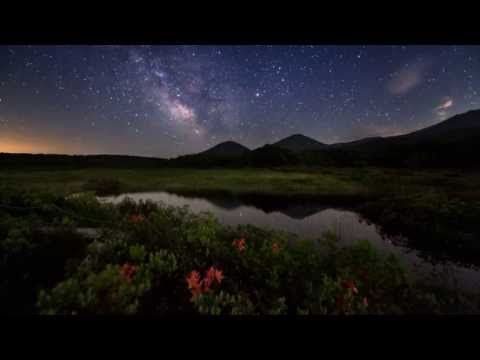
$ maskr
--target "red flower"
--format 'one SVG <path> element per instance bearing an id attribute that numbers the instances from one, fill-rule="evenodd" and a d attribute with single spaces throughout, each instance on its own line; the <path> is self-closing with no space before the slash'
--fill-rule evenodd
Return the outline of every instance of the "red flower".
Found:
<path id="1" fill-rule="evenodd" d="M 128 263 L 126 263 L 120 268 L 120 272 L 123 277 L 129 282 L 130 282 L 137 270 L 137 267 Z"/>
<path id="2" fill-rule="evenodd" d="M 196 271 L 192 271 L 186 279 L 188 285 L 189 291 L 190 289 L 192 295 L 192 299 L 194 299 L 201 294 L 210 291 L 210 288 L 214 281 L 218 282 L 220 284 L 223 278 L 222 271 L 218 270 L 211 266 L 203 279 L 200 278 L 200 274 Z"/>
<path id="3" fill-rule="evenodd" d="M 196 271 L 192 271 L 186 279 L 188 285 L 188 289 L 190 290 L 192 294 L 192 298 L 195 298 L 202 293 L 202 288 L 200 278 L 200 274 Z"/>
<path id="4" fill-rule="evenodd" d="M 199 287 L 200 285 L 200 274 L 196 271 L 192 271 L 186 279 L 188 284 L 189 290 L 190 288 Z"/>
<path id="5" fill-rule="evenodd" d="M 342 281 L 342 286 L 344 289 L 351 290 L 356 294 L 358 293 L 358 289 L 357 289 L 353 280 Z"/>
<path id="6" fill-rule="evenodd" d="M 206 292 L 210 290 L 210 286 L 211 286 L 214 280 L 215 279 L 211 276 L 209 276 L 209 272 L 207 272 L 207 274 L 202 281 L 203 291 Z"/>
<path id="7" fill-rule="evenodd" d="M 242 239 L 234 240 L 233 243 L 232 243 L 234 247 L 236 247 L 239 252 L 241 252 L 245 250 L 246 248 L 246 242 L 244 238 L 240 238 Z"/>
<path id="8" fill-rule="evenodd" d="M 280 248 L 278 244 L 277 243 L 273 243 L 272 246 L 272 252 L 274 253 L 278 253 L 280 250 Z"/>
<path id="9" fill-rule="evenodd" d="M 130 217 L 130 221 L 134 222 L 135 223 L 141 222 L 145 220 L 145 217 L 142 215 L 133 215 Z"/>
<path id="10" fill-rule="evenodd" d="M 215 277 L 216 281 L 220 284 L 224 277 L 223 274 L 223 272 L 219 270 L 215 270 Z"/>
<path id="11" fill-rule="evenodd" d="M 222 271 L 216 269 L 212 266 L 207 272 L 206 277 L 209 281 L 209 283 L 213 283 L 211 282 L 216 281 L 220 284 L 223 278 L 223 276 Z"/>

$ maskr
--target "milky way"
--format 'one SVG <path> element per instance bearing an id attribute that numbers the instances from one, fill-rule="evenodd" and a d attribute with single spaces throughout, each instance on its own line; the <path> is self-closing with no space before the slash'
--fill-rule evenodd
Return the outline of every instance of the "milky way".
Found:
<path id="1" fill-rule="evenodd" d="M 109 153 L 170 157 L 203 150 L 222 141 L 233 140 L 252 147 L 274 142 L 293 133 L 302 133 L 325 143 L 353 140 L 368 136 L 384 136 L 400 134 L 433 124 L 455 114 L 480 107 L 480 46 L 174 46 L 165 46 L 0 46 L 0 152 Z"/>

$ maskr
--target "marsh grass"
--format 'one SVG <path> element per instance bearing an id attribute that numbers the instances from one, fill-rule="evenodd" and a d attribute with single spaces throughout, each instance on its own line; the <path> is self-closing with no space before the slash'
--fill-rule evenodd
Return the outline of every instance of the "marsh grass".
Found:
<path id="1" fill-rule="evenodd" d="M 210 170 L 194 169 L 145 169 L 141 170 L 107 169 L 84 169 L 80 170 L 34 171 L 12 171 L 2 174 L 0 184 L 14 186 L 20 188 L 27 188 L 47 190 L 52 190 L 63 194 L 82 191 L 93 179 L 108 179 L 120 182 L 122 191 L 129 192 L 151 191 L 158 190 L 227 191 L 233 193 L 261 193 L 277 195 L 288 194 L 320 195 L 353 194 L 366 193 L 367 189 L 361 184 L 352 181 L 344 180 L 334 175 L 319 173 L 288 172 L 275 170 L 251 169 L 214 169 Z"/>
<path id="2" fill-rule="evenodd" d="M 0 172 L 0 185 L 10 185 L 19 188 L 32 188 L 64 193 L 81 191 L 83 186 L 91 179 L 113 179 L 122 183 L 122 191 L 130 192 L 172 190 L 219 190 L 234 193 L 262 192 L 268 194 L 282 195 L 287 191 L 293 195 L 300 194 L 310 195 L 341 194 L 363 194 L 372 195 L 397 189 L 402 187 L 411 192 L 419 192 L 433 188 L 454 195 L 464 193 L 480 199 L 480 171 L 442 170 L 424 170 L 369 168 L 288 168 L 266 169 L 190 169 L 172 168 L 144 169 L 107 169 L 93 168 L 91 169 L 65 170 L 52 169 L 36 170 L 11 170 Z"/>

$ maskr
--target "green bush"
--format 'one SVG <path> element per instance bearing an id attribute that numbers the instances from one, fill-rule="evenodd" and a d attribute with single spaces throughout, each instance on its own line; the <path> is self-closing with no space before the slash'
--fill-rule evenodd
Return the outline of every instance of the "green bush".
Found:
<path id="1" fill-rule="evenodd" d="M 350 314 L 385 313 L 438 312 L 449 310 L 447 291 L 440 297 L 437 290 L 425 287 L 413 281 L 396 257 L 380 255 L 368 241 L 359 242 L 350 247 L 339 247 L 334 234 L 325 234 L 317 243 L 299 240 L 290 243 L 287 234 L 259 229 L 253 226 L 223 227 L 209 214 L 193 214 L 184 209 L 149 204 L 147 212 L 143 204 L 123 203 L 116 209 L 118 217 L 115 229 L 106 229 L 88 248 L 86 256 L 76 271 L 54 287 L 43 291 L 37 302 L 41 313 L 82 314 L 112 313 L 125 314 L 166 314 L 170 313 L 227 314 Z M 208 271 L 216 270 L 223 274 L 218 282 L 207 280 Z M 121 274 L 124 268 L 134 270 L 130 279 Z"/>

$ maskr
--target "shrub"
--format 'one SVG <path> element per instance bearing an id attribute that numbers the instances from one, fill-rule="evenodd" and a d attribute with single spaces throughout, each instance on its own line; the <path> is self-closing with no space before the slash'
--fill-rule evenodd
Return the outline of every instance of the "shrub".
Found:
<path id="1" fill-rule="evenodd" d="M 46 196 L 39 199 L 32 195 L 22 194 L 7 201 L 33 205 L 35 209 L 22 212 L 15 210 L 0 218 L 0 268 L 6 279 L 0 286 L 0 294 L 7 310 L 31 312 L 36 294 L 37 310 L 43 314 L 220 314 L 239 315 L 269 314 L 267 315 L 426 313 L 478 312 L 478 298 L 459 291 L 453 292 L 444 287 L 434 287 L 413 279 L 395 256 L 379 254 L 367 240 L 341 248 L 334 234 L 326 233 L 316 242 L 292 238 L 287 234 L 246 225 L 235 227 L 222 226 L 211 214 L 193 214 L 185 208 L 175 208 L 149 202 L 134 202 L 128 199 L 116 206 L 101 204 L 92 194 L 66 200 Z M 102 219 L 97 225 L 98 237 L 89 240 L 76 232 L 76 227 L 87 216 Z M 459 212 L 461 205 L 445 207 L 446 216 Z M 48 232 L 40 231 L 45 224 L 54 229 Z M 16 299 L 22 299 L 23 304 L 15 304 Z"/>
<path id="2" fill-rule="evenodd" d="M 447 309 L 447 297 L 412 281 L 403 265 L 392 255 L 386 256 L 379 254 L 367 240 L 345 248 L 340 248 L 333 233 L 325 234 L 317 243 L 299 240 L 289 244 L 286 234 L 264 230 L 252 226 L 224 227 L 208 214 L 195 215 L 186 210 L 156 205 L 141 215 L 142 207 L 123 204 L 117 229 L 106 229 L 88 248 L 86 256 L 76 271 L 53 288 L 42 292 L 38 304 L 42 313 L 74 313 L 78 314 L 107 313 L 131 314 L 136 313 L 194 313 L 214 315 L 221 314 L 346 314 L 414 312 L 426 308 L 433 312 Z"/>

